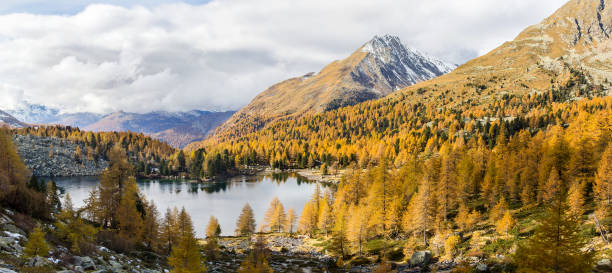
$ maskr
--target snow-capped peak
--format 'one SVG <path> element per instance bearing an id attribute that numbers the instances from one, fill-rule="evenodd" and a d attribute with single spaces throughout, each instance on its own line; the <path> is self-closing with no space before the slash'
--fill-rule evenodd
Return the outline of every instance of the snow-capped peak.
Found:
<path id="1" fill-rule="evenodd" d="M 384 67 L 383 72 L 388 80 L 397 84 L 397 86 L 405 86 L 414 84 L 418 82 L 427 80 L 447 73 L 455 69 L 456 65 L 449 63 L 410 47 L 403 44 L 399 37 L 390 35 L 376 36 L 361 47 L 361 51 L 368 53 L 367 64 L 372 69 L 379 67 Z"/>

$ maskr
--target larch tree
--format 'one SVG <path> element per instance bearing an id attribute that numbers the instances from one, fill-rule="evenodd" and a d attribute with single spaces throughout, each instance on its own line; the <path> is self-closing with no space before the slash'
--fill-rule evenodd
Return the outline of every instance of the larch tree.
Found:
<path id="1" fill-rule="evenodd" d="M 332 227 L 333 222 L 333 218 L 331 206 L 329 204 L 327 197 L 324 197 L 322 201 L 320 202 L 319 211 L 319 216 L 318 220 L 317 227 L 320 231 L 325 233 L 327 237 L 328 233 Z"/>
<path id="2" fill-rule="evenodd" d="M 297 218 L 297 216 L 294 209 L 292 208 L 290 208 L 287 213 L 287 220 L 285 223 L 283 231 L 291 234 L 295 232 L 296 228 Z"/>
<path id="3" fill-rule="evenodd" d="M 499 219 L 496 223 L 496 230 L 499 234 L 503 234 L 507 235 L 514 225 L 514 219 L 513 219 L 510 211 L 506 209 L 506 211 L 501 219 Z"/>
<path id="4" fill-rule="evenodd" d="M 177 245 L 172 250 L 168 260 L 168 264 L 171 268 L 171 272 L 176 273 L 195 273 L 206 272 L 206 267 L 203 263 L 198 244 L 190 217 L 184 209 L 184 207 L 179 214 L 177 223 L 179 234 Z"/>
<path id="5" fill-rule="evenodd" d="M 24 253 L 26 257 L 36 257 L 34 256 L 48 257 L 50 248 L 45 239 L 45 234 L 41 227 L 37 226 L 30 234 L 24 248 Z"/>
<path id="6" fill-rule="evenodd" d="M 220 225 L 217 218 L 213 216 L 211 216 L 206 230 L 206 237 L 208 238 L 212 238 L 217 237 L 221 234 L 221 230 Z"/>
<path id="7" fill-rule="evenodd" d="M 143 242 L 145 246 L 152 250 L 159 251 L 160 237 L 160 233 L 159 212 L 156 206 L 153 201 L 149 201 L 151 202 L 146 202 L 144 210 L 145 210 L 145 214 L 143 218 L 143 223 L 142 234 Z"/>
<path id="8" fill-rule="evenodd" d="M 332 229 L 331 248 L 332 250 L 341 256 L 341 258 L 345 257 L 348 251 L 349 246 L 348 237 L 348 209 L 346 204 L 340 204 L 335 211 L 334 217 L 334 224 Z"/>
<path id="9" fill-rule="evenodd" d="M 316 215 L 315 208 L 312 201 L 308 201 L 305 205 L 302 211 L 298 224 L 298 231 L 302 233 L 306 233 L 312 236 L 316 228 L 317 223 L 316 220 Z"/>
<path id="10" fill-rule="evenodd" d="M 584 205 L 585 201 L 584 194 L 584 179 L 582 183 L 580 180 L 576 180 L 571 186 L 568 192 L 567 200 L 568 208 L 569 206 L 568 213 L 569 213 L 580 219 L 580 218 L 584 213 Z"/>
<path id="11" fill-rule="evenodd" d="M 601 157 L 600 164 L 596 176 L 594 186 L 594 191 L 596 200 L 596 204 L 597 208 L 596 213 L 598 218 L 602 219 L 606 217 L 611 213 L 612 209 L 612 144 L 608 144 L 608 145 Z"/>
<path id="12" fill-rule="evenodd" d="M 256 224 L 253 211 L 249 204 L 247 202 L 242 210 L 240 215 L 237 221 L 235 233 L 238 236 L 247 236 L 252 234 L 255 232 Z"/>
<path id="13" fill-rule="evenodd" d="M 361 256 L 363 253 L 363 248 L 367 240 L 369 235 L 368 230 L 368 221 L 370 214 L 368 208 L 364 206 L 352 206 L 349 210 L 350 218 L 348 223 L 347 234 L 348 239 L 358 251 L 358 255 Z"/>
<path id="14" fill-rule="evenodd" d="M 580 221 L 574 216 L 567 213 L 568 209 L 566 203 L 562 201 L 562 197 L 560 196 L 555 198 L 550 202 L 545 215 L 531 237 L 524 242 L 520 244 L 515 254 L 514 260 L 518 266 L 517 272 L 569 272 L 582 273 L 591 272 L 594 257 L 592 252 L 583 252 L 582 250 L 587 245 L 588 241 L 581 233 Z"/>
<path id="15" fill-rule="evenodd" d="M 141 239 L 143 224 L 141 214 L 137 208 L 137 204 L 140 200 L 138 187 L 134 178 L 128 179 L 124 186 L 125 188 L 118 208 L 117 209 L 117 219 L 120 236 L 127 242 L 134 243 Z"/>
<path id="16" fill-rule="evenodd" d="M 168 255 L 170 254 L 173 247 L 178 241 L 177 226 L 178 209 L 175 206 L 172 211 L 169 207 L 167 210 L 160 224 L 159 237 L 160 237 L 161 245 Z"/>

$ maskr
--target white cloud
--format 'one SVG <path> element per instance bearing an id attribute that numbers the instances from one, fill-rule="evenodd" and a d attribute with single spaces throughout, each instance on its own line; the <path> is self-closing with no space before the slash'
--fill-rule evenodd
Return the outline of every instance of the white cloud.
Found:
<path id="1" fill-rule="evenodd" d="M 522 29 L 543 19 L 563 4 L 564 0 L 533 1 L 529 0 L 503 1 L 477 0 L 449 1 L 436 0 L 424 1 L 409 0 L 403 1 L 381 0 L 376 1 L 334 0 L 289 1 L 285 0 L 216 0 L 203 5 L 177 3 L 146 7 L 124 7 L 109 5 L 91 5 L 81 12 L 67 16 L 20 13 L 0 16 L 0 108 L 11 108 L 16 98 L 24 98 L 32 102 L 61 108 L 68 112 L 91 111 L 101 113 L 119 110 L 133 111 L 210 109 L 215 110 L 236 109 L 248 103 L 255 95 L 276 82 L 312 71 L 317 71 L 332 60 L 344 58 L 376 34 L 391 34 L 400 36 L 404 42 L 445 59 L 459 63 L 485 53 L 507 40 L 513 39 Z"/>

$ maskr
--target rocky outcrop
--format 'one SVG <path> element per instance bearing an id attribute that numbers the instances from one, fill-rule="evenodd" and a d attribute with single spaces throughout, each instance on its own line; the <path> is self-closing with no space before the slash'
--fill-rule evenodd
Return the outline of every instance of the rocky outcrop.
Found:
<path id="1" fill-rule="evenodd" d="M 162 267 L 161 263 L 148 263 L 134 256 L 127 256 L 110 250 L 104 247 L 100 246 L 88 256 L 76 256 L 67 248 L 61 245 L 53 246 L 48 258 L 38 256 L 27 258 L 23 255 L 23 247 L 27 240 L 25 233 L 12 218 L 16 215 L 11 211 L 0 209 L 0 273 L 31 272 L 62 272 L 69 273 L 82 272 L 97 272 L 120 273 L 134 272 L 135 273 L 157 273 L 166 272 L 167 268 Z"/>
<path id="2" fill-rule="evenodd" d="M 82 145 L 68 140 L 49 137 L 42 137 L 30 135 L 14 135 L 13 139 L 18 149 L 18 152 L 24 161 L 28 168 L 32 170 L 34 175 L 39 176 L 88 176 L 99 175 L 108 166 L 108 162 L 102 159 L 96 160 L 88 160 L 86 154 L 87 148 Z M 75 152 L 79 145 L 83 155 L 79 161 L 76 157 Z"/>

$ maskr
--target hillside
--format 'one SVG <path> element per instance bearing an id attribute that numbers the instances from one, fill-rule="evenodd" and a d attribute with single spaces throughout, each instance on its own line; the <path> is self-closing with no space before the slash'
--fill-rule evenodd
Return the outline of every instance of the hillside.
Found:
<path id="1" fill-rule="evenodd" d="M 335 61 L 325 67 L 318 73 L 310 73 L 303 76 L 287 80 L 272 86 L 255 97 L 250 103 L 235 114 L 217 130 L 216 135 L 238 135 L 263 128 L 268 122 L 287 117 L 298 117 L 306 113 L 319 113 L 382 97 L 402 88 L 433 78 L 452 71 L 456 66 L 442 61 L 411 48 L 405 46 L 398 37 L 387 35 L 376 36 L 365 44 L 344 60 Z"/>
<path id="2" fill-rule="evenodd" d="M 143 114 L 129 113 L 121 111 L 109 114 L 92 124 L 87 125 L 83 129 L 96 132 L 109 131 L 130 131 L 143 133 L 157 139 L 163 140 L 174 147 L 182 147 L 192 142 L 202 140 L 218 126 L 226 120 L 234 113 L 233 111 L 221 112 L 215 112 L 201 111 L 193 110 L 195 111 L 173 113 L 169 112 L 155 112 Z"/>
<path id="3" fill-rule="evenodd" d="M 586 80 L 595 86 L 595 90 L 578 90 L 572 97 L 577 98 L 585 97 L 587 92 L 604 92 L 603 95 L 610 94 L 612 74 L 612 43 L 609 36 L 612 31 L 612 3 L 608 0 L 592 0 L 586 1 L 572 0 L 540 23 L 526 28 L 512 41 L 507 42 L 485 55 L 470 61 L 448 74 L 432 80 L 415 85 L 398 92 L 398 96 L 404 96 L 408 99 L 448 106 L 459 106 L 463 104 L 480 105 L 486 104 L 506 94 L 522 95 L 529 93 L 540 94 L 549 90 L 562 88 L 572 76 L 580 74 L 582 85 Z"/>

